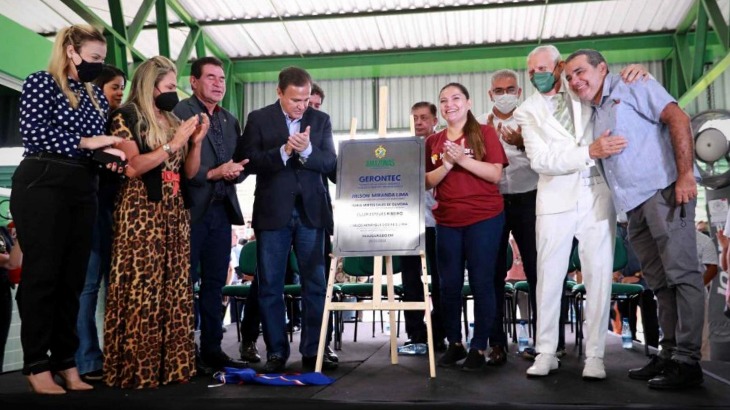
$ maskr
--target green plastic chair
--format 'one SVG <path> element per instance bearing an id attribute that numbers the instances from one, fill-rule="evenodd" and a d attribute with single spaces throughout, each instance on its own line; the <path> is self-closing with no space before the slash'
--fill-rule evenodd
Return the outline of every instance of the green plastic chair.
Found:
<path id="1" fill-rule="evenodd" d="M 290 284 L 284 286 L 284 295 L 288 317 L 293 319 L 295 304 L 301 301 L 302 293 L 302 289 L 301 284 Z M 292 248 L 289 255 L 289 269 L 291 269 L 298 274 L 300 272 L 296 255 Z M 333 312 L 334 317 L 330 320 L 335 320 L 335 345 L 341 337 L 340 327 L 338 324 L 339 317 Z M 333 299 L 338 300 L 341 293 L 341 289 L 339 285 L 333 285 Z M 287 328 L 291 342 L 293 341 L 294 325 L 293 321 L 290 320 Z"/>
<path id="2" fill-rule="evenodd" d="M 642 285 L 634 284 L 612 283 L 611 292 L 611 301 L 627 300 L 631 303 L 640 303 L 640 296 L 644 289 Z M 576 335 L 576 342 L 579 352 L 579 356 L 582 355 L 582 350 L 583 334 L 582 330 L 583 314 L 582 303 L 585 299 L 586 291 L 585 285 L 581 283 L 573 286 L 572 292 L 576 297 L 575 312 L 576 310 L 576 324 L 577 328 Z M 621 271 L 628 263 L 627 251 L 621 237 L 616 237 L 615 245 L 613 271 Z M 580 261 L 577 250 L 575 248 L 572 258 L 577 269 L 580 270 Z M 645 351 L 648 356 L 648 345 L 645 343 Z M 642 306 L 641 312 L 643 316 L 644 310 Z"/>
<path id="3" fill-rule="evenodd" d="M 362 256 L 360 257 L 346 257 L 342 258 L 343 268 L 343 272 L 348 275 L 355 277 L 372 277 L 374 266 L 374 257 L 368 256 Z M 358 302 L 364 300 L 372 300 L 373 294 L 373 285 L 370 281 L 363 283 L 341 283 L 340 287 L 343 297 L 353 296 Z M 400 256 L 393 256 L 393 274 L 401 272 Z M 356 342 L 358 333 L 358 321 L 356 317 L 354 324 L 354 336 L 353 341 Z M 387 284 L 383 283 L 381 286 L 381 294 L 383 298 L 387 297 Z M 386 266 L 383 262 L 382 278 L 386 278 Z M 382 311 L 380 311 L 381 333 L 383 330 L 383 318 Z M 375 337 L 375 321 L 373 321 L 372 328 L 372 336 Z M 394 288 L 395 297 L 399 300 L 401 300 Z M 399 333 L 400 321 L 398 320 L 397 332 Z"/>
<path id="4" fill-rule="evenodd" d="M 235 319 L 237 330 L 237 337 L 240 342 L 240 322 L 242 318 L 239 317 L 239 303 L 245 303 L 250 293 L 250 284 L 240 284 L 236 285 L 228 285 L 223 287 L 222 292 L 223 296 L 227 296 L 234 303 Z M 256 241 L 254 240 L 246 243 L 241 250 L 239 258 L 239 265 L 234 270 L 241 275 L 249 275 L 254 276 L 256 272 Z"/>
<path id="5" fill-rule="evenodd" d="M 528 281 L 519 281 L 514 284 L 515 295 L 518 295 L 520 292 L 525 294 L 526 297 L 528 297 L 527 312 L 528 333 L 529 337 L 532 337 L 536 330 L 536 323 L 532 323 L 532 315 L 531 311 L 532 307 L 529 301 L 529 297 L 530 289 Z M 574 301 L 574 297 L 572 293 L 572 287 L 577 283 L 571 280 L 565 280 L 564 291 L 567 295 L 569 308 L 572 308 Z M 575 245 L 571 250 L 571 254 L 569 257 L 569 263 L 566 274 L 577 270 L 573 262 L 572 254 L 576 249 Z M 516 331 L 513 337 L 513 342 L 517 343 L 516 336 Z M 573 324 L 571 321 L 571 332 L 574 331 Z M 516 316 L 516 305 L 515 307 L 515 318 Z"/>

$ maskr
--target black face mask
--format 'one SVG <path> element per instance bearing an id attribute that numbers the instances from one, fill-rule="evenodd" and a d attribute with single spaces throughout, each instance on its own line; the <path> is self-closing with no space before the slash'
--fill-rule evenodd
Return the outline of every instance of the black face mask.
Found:
<path id="1" fill-rule="evenodd" d="M 164 92 L 159 94 L 155 99 L 155 104 L 157 108 L 163 111 L 168 111 L 168 112 L 172 111 L 179 101 L 178 95 L 176 91 L 171 91 L 169 92 Z"/>
<path id="2" fill-rule="evenodd" d="M 103 63 L 92 63 L 88 62 L 82 58 L 82 62 L 75 66 L 78 74 L 79 82 L 90 82 L 96 79 L 101 73 L 103 69 Z"/>

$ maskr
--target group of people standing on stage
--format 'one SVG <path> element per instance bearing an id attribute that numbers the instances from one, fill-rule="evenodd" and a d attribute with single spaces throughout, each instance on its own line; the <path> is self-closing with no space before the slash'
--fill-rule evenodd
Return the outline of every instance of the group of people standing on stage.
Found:
<path id="1" fill-rule="evenodd" d="M 313 367 L 324 301 L 324 231 L 332 225 L 331 207 L 322 177 L 335 169 L 335 152 L 328 115 L 307 108 L 312 81 L 304 69 L 291 68 L 281 71 L 278 103 L 252 114 L 243 132 L 236 117 L 219 105 L 227 91 L 222 62 L 212 57 L 199 58 L 192 64 L 190 82 L 194 96 L 179 102 L 176 64 L 162 56 L 150 58 L 136 68 L 126 101 L 121 101 L 127 78 L 120 70 L 103 64 L 106 54 L 106 39 L 92 26 L 73 25 L 58 32 L 48 70 L 32 74 L 25 81 L 21 98 L 21 132 L 26 153 L 13 178 L 11 208 L 25 255 L 23 279 L 17 295 L 24 355 L 24 372 L 33 391 L 43 394 L 62 394 L 69 390 L 90 390 L 94 380 L 122 388 L 145 388 L 188 380 L 200 369 L 220 370 L 226 367 L 246 368 L 247 364 L 222 352 L 221 288 L 225 285 L 229 265 L 231 226 L 244 223 L 234 186 L 254 172 L 260 180 L 252 220 L 259 244 L 259 284 L 262 322 L 270 353 L 265 371 L 283 371 L 289 353 L 285 333 L 282 293 L 284 265 L 292 244 L 298 258 L 303 288 L 302 354 L 304 367 Z M 108 283 L 105 309 L 103 355 L 95 333 L 96 294 L 104 281 Z M 200 280 L 200 341 L 196 346 L 193 328 L 193 281 Z"/>
<path id="2" fill-rule="evenodd" d="M 292 248 L 296 257 L 302 284 L 302 330 L 299 348 L 304 369 L 314 369 L 326 291 L 325 247 L 333 222 L 327 179 L 337 167 L 330 116 L 309 105 L 313 82 L 307 71 L 292 66 L 279 72 L 276 103 L 250 113 L 243 131 L 234 115 L 219 106 L 226 92 L 223 65 L 217 58 L 203 57 L 192 63 L 190 81 L 194 96 L 178 102 L 176 64 L 164 57 L 152 57 L 136 67 L 126 102 L 120 100 L 127 79 L 122 72 L 105 66 L 106 38 L 92 27 L 75 25 L 58 32 L 48 70 L 34 73 L 25 81 L 21 98 L 21 130 L 26 153 L 13 178 L 11 208 L 24 254 L 23 279 L 18 294 L 25 373 L 34 392 L 60 395 L 67 391 L 53 380 L 58 375 L 67 390 L 89 390 L 94 379 L 122 388 L 143 388 L 190 380 L 202 363 L 212 369 L 247 366 L 223 353 L 220 305 L 229 265 L 231 226 L 245 223 L 234 189 L 248 174 L 257 175 L 252 224 L 257 242 L 257 296 L 267 353 L 264 373 L 284 372 L 290 355 L 283 294 L 285 272 Z M 630 371 L 631 378 L 647 380 L 653 388 L 680 388 L 702 383 L 699 355 L 702 320 L 702 279 L 696 267 L 696 256 L 682 244 L 694 241 L 694 207 L 697 193 L 689 119 L 655 80 L 627 82 L 610 72 L 600 52 L 580 49 L 564 62 L 555 46 L 539 46 L 528 55 L 528 74 L 537 91 L 518 107 L 521 91 L 514 71 L 495 72 L 489 94 L 495 109 L 480 123 L 471 111 L 470 92 L 461 84 L 449 83 L 440 90 L 438 105 L 447 127 L 433 135 L 437 108 L 426 101 L 412 106 L 417 131 L 426 138 L 426 189 L 432 190 L 432 217 L 427 232 L 435 263 L 436 344 L 446 349 L 438 364 L 472 370 L 506 362 L 507 341 L 502 329 L 503 285 L 510 232 L 520 249 L 530 287 L 530 302 L 537 318 L 535 363 L 527 370 L 528 376 L 544 376 L 558 369 L 559 302 L 573 239 L 577 238 L 587 293 L 587 343 L 584 379 L 604 379 L 604 341 L 608 317 L 616 210 L 629 214 L 629 236 L 659 303 L 662 351 L 647 366 Z M 474 333 L 467 351 L 459 330 L 465 269 L 474 298 Z M 108 278 L 104 331 L 104 353 L 99 349 L 93 317 L 101 278 Z M 192 282 L 200 279 L 200 343 L 194 343 Z M 409 334 L 415 343 L 425 338 L 419 315 L 410 315 Z M 336 356 L 327 356 L 323 368 L 336 369 Z M 629 80 L 646 73 L 628 70 Z"/>
<path id="3" fill-rule="evenodd" d="M 700 385 L 704 378 L 699 364 L 703 315 L 703 285 L 694 246 L 696 232 L 693 225 L 698 176 L 693 167 L 693 141 L 688 117 L 672 98 L 641 66 L 630 66 L 619 74 L 609 73 L 606 60 L 595 50 L 577 50 L 564 61 L 555 46 L 539 46 L 527 57 L 528 75 L 537 92 L 518 105 L 521 92 L 516 73 L 506 69 L 493 74 L 489 94 L 495 107 L 483 121 L 492 126 L 481 126 L 470 112 L 471 102 L 467 89 L 453 82 L 440 90 L 439 103 L 447 128 L 426 138 L 426 188 L 433 188 L 441 314 L 449 346 L 438 364 L 451 367 L 463 359 L 462 370 L 473 370 L 505 363 L 506 338 L 502 330 L 502 293 L 509 233 L 513 234 L 521 252 L 536 320 L 535 363 L 526 371 L 529 377 L 546 376 L 558 369 L 561 346 L 560 302 L 573 243 L 576 238 L 587 295 L 585 316 L 587 324 L 586 359 L 582 375 L 585 380 L 605 380 L 604 352 L 610 302 L 617 211 L 627 213 L 629 236 L 648 283 L 658 298 L 659 323 L 664 333 L 660 351 L 646 366 L 628 371 L 631 379 L 646 380 L 651 389 L 674 389 Z M 474 334 L 467 352 L 459 327 L 461 295 L 465 267 L 474 297 Z"/>

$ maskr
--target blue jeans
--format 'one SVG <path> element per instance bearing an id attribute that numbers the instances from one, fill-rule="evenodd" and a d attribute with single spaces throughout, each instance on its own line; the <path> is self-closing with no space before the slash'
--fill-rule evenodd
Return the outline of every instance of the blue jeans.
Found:
<path id="1" fill-rule="evenodd" d="M 292 245 L 299 265 L 302 290 L 302 329 L 299 350 L 302 355 L 307 357 L 316 356 L 326 293 L 326 283 L 324 271 L 324 229 L 308 227 L 300 219 L 299 212 L 295 206 L 289 223 L 285 227 L 275 230 L 256 230 L 255 234 L 258 241 L 257 254 L 258 271 L 257 278 L 259 288 L 258 295 L 264 339 L 267 347 L 267 357 L 277 356 L 285 360 L 289 357 L 290 349 L 286 334 L 286 317 L 283 293 L 286 269 Z"/>
<path id="2" fill-rule="evenodd" d="M 112 228 L 113 224 L 114 199 L 116 195 L 116 186 L 106 188 L 102 186 L 99 191 L 98 199 L 99 208 L 92 235 L 92 247 L 87 267 L 85 282 L 79 301 L 79 312 L 77 322 L 77 330 L 79 341 L 79 346 L 75 356 L 77 367 L 80 374 L 84 374 L 103 369 L 103 355 L 99 342 L 96 318 L 98 296 L 102 281 L 106 288 L 109 278 L 113 232 Z"/>
<path id="3" fill-rule="evenodd" d="M 495 312 L 495 299 L 494 278 L 499 244 L 505 220 L 503 212 L 494 217 L 468 226 L 458 228 L 437 225 L 437 261 L 439 268 L 442 312 L 447 340 L 451 343 L 462 342 L 461 326 L 462 290 L 464 282 L 464 271 L 467 264 L 469 282 L 474 299 L 474 333 L 470 346 L 475 349 L 486 350 L 488 340 L 493 324 Z"/>
<path id="4" fill-rule="evenodd" d="M 193 283 L 200 279 L 199 302 L 200 331 L 200 350 L 201 356 L 212 355 L 222 351 L 221 342 L 223 337 L 222 326 L 222 312 L 223 302 L 222 289 L 226 283 L 230 260 L 231 244 L 231 226 L 224 201 L 213 201 L 201 220 L 191 225 L 191 277 Z"/>

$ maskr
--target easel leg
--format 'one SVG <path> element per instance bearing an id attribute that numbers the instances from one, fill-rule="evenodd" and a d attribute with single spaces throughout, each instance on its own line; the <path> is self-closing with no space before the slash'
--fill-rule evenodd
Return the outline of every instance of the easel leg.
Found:
<path id="1" fill-rule="evenodd" d="M 320 331 L 320 335 L 317 353 L 317 358 L 315 366 L 315 372 L 321 372 L 323 361 L 323 355 L 326 344 L 327 328 L 328 330 L 327 322 L 329 319 L 332 308 L 332 298 L 336 269 L 339 259 L 340 258 L 331 257 L 330 264 L 325 302 L 321 327 Z"/>
<path id="2" fill-rule="evenodd" d="M 397 336 L 395 315 L 393 310 L 388 310 L 389 314 L 390 338 L 391 364 L 398 364 L 397 347 Z M 387 289 L 387 300 L 389 304 L 395 303 L 393 277 L 393 256 L 385 256 Z"/>
<path id="3" fill-rule="evenodd" d="M 422 280 L 424 292 L 424 314 L 426 322 L 427 334 L 427 339 L 429 360 L 430 378 L 436 378 L 435 367 L 434 347 L 433 338 L 433 331 L 430 310 L 430 299 L 428 289 L 428 277 L 426 260 L 424 252 L 420 254 L 422 273 Z"/>

